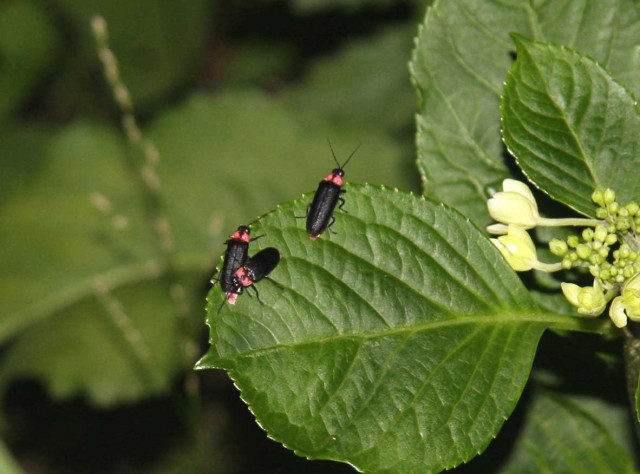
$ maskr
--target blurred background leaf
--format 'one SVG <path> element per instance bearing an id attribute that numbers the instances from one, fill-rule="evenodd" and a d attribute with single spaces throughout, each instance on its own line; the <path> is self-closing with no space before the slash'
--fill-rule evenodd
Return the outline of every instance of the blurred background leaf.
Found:
<path id="1" fill-rule="evenodd" d="M 39 2 L 27 0 L 6 0 L 0 4 L 0 92 L 0 124 L 6 121 L 10 114 L 23 105 L 33 91 L 44 83 L 54 64 L 61 52 L 61 33 L 55 28 L 53 20 Z"/>

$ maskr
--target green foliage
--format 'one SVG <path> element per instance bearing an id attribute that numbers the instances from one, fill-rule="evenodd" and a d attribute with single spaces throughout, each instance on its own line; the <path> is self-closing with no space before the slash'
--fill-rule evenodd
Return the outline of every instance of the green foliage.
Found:
<path id="1" fill-rule="evenodd" d="M 2 63 L 0 71 L 0 123 L 5 122 L 10 113 L 23 104 L 28 95 L 42 82 L 42 78 L 48 71 L 59 54 L 60 40 L 58 32 L 54 29 L 51 19 L 46 16 L 41 6 L 36 1 L 13 0 L 0 3 L 0 56 Z"/>
<path id="2" fill-rule="evenodd" d="M 532 42 L 515 35 L 518 58 L 508 77 L 502 105 L 505 143 L 517 158 L 519 165 L 531 180 L 555 199 L 587 215 L 594 216 L 595 208 L 590 196 L 596 188 L 615 188 L 622 204 L 638 197 L 638 188 L 635 173 L 640 163 L 640 118 L 635 100 L 630 93 L 593 60 L 567 48 L 544 43 Z"/>
<path id="3" fill-rule="evenodd" d="M 78 0 L 52 0 L 52 4 L 59 9 L 61 16 L 72 25 L 74 35 L 78 40 L 78 49 L 66 61 L 65 74 L 56 81 L 54 88 L 70 102 L 78 103 L 78 107 L 89 108 L 93 105 L 87 100 L 96 97 L 77 95 L 78 90 L 90 92 L 94 86 L 95 76 L 100 73 L 95 52 L 95 42 L 91 36 L 90 21 L 94 15 L 101 15 L 108 21 L 112 47 L 120 62 L 121 73 L 138 106 L 144 106 L 164 97 L 190 82 L 197 68 L 211 24 L 210 15 L 213 9 L 213 0 L 191 0 L 187 8 L 178 8 L 172 3 L 159 0 L 96 0 L 92 1 Z M 98 92 L 104 96 L 105 88 Z"/>
<path id="4" fill-rule="evenodd" d="M 640 62 L 635 60 L 636 39 L 640 34 L 640 11 L 632 0 L 587 1 L 561 0 L 550 2 L 530 2 L 526 0 L 511 2 L 488 2 L 481 0 L 463 0 L 458 2 L 438 1 L 429 9 L 417 39 L 411 70 L 421 101 L 417 121 L 418 166 L 423 178 L 425 193 L 456 208 L 481 226 L 489 223 L 485 202 L 491 190 L 498 190 L 501 180 L 509 176 L 499 135 L 500 121 L 499 102 L 507 71 L 513 63 L 510 54 L 514 49 L 508 33 L 516 32 L 533 39 L 554 42 L 578 49 L 599 61 L 618 79 L 623 81 L 634 91 L 640 90 Z"/>
<path id="5" fill-rule="evenodd" d="M 0 365 L 0 381 L 6 384 L 14 377 L 27 375 L 45 380 L 53 393 L 60 397 L 86 392 L 95 403 L 111 404 L 164 391 L 177 371 L 182 369 L 176 319 L 160 272 L 153 232 L 146 220 L 143 199 L 136 187 L 136 180 L 126 165 L 126 149 L 118 132 L 108 127 L 80 123 L 42 139 L 44 144 L 18 153 L 27 161 L 36 157 L 24 153 L 46 149 L 41 159 L 48 165 L 29 185 L 29 195 L 16 195 L 4 202 L 0 231 L 3 236 L 4 252 L 0 252 L 0 295 L 4 309 L 0 324 L 0 339 L 18 336 Z M 193 308 L 198 308 L 197 293 L 231 228 L 269 210 L 262 202 L 277 202 L 307 190 L 306 175 L 321 176 L 332 163 L 324 137 L 331 136 L 337 144 L 357 142 L 359 135 L 345 128 L 339 131 L 326 123 L 309 131 L 282 104 L 265 99 L 260 93 L 224 94 L 217 97 L 195 96 L 161 118 L 148 129 L 162 153 L 158 170 L 178 252 L 179 268 Z M 402 162 L 394 143 L 372 134 L 367 157 L 354 161 L 349 173 L 364 176 L 373 159 L 380 164 L 378 175 L 367 173 L 370 177 L 406 186 Z M 132 334 L 119 326 L 118 316 L 110 313 L 98 289 L 106 285 L 129 317 Z M 102 215 L 89 201 L 97 193 L 109 198 L 118 217 Z M 6 164 L 20 173 L 21 160 Z M 7 141 L 7 154 L 17 151 L 13 141 Z M 10 187 L 13 173 L 0 177 Z M 125 229 L 116 227 L 121 218 L 127 219 Z M 198 331 L 197 320 L 192 320 L 191 331 Z M 138 344 L 131 344 L 130 337 L 140 337 Z M 295 166 L 300 161 L 313 164 L 305 167 Z"/>
<path id="6" fill-rule="evenodd" d="M 313 114 L 306 114 L 305 119 L 312 123 L 330 120 L 337 124 L 365 129 L 374 125 L 394 133 L 399 128 L 409 128 L 412 117 L 406 112 L 415 108 L 415 96 L 407 76 L 406 64 L 409 59 L 412 38 L 415 33 L 413 26 L 408 28 L 404 26 L 391 28 L 368 38 L 353 42 L 335 55 L 319 60 L 300 83 L 289 91 L 287 98 L 297 110 L 313 110 Z"/>
<path id="7" fill-rule="evenodd" d="M 277 440 L 307 457 L 345 460 L 367 472 L 434 472 L 460 464 L 483 449 L 512 410 L 527 377 L 538 338 L 551 320 L 538 313 L 526 290 L 482 235 L 457 213 L 408 193 L 351 185 L 347 197 L 349 214 L 340 215 L 335 227 L 338 235 L 324 235 L 311 245 L 302 224 L 294 218 L 304 212 L 307 200 L 285 205 L 261 220 L 255 231 L 268 235 L 268 244 L 280 248 L 285 257 L 272 276 L 285 287 L 284 291 L 263 283 L 260 288 L 266 308 L 243 296 L 232 310 L 228 305 L 217 315 L 223 296 L 218 287 L 211 290 L 208 309 L 212 348 L 198 368 L 220 367 L 228 370 L 263 427 Z"/>
<path id="8" fill-rule="evenodd" d="M 626 452 L 610 435 L 605 427 L 569 397 L 545 391 L 535 392 L 534 399 L 530 405 L 524 428 L 516 441 L 515 449 L 511 458 L 499 472 L 504 473 L 533 474 L 543 472 L 575 472 L 600 474 L 609 473 L 631 473 L 636 472 Z"/>
<path id="9" fill-rule="evenodd" d="M 155 0 L 57 0 L 48 3 L 7 1 L 0 5 L 2 70 L 0 172 L 0 343 L 0 390 L 5 396 L 15 380 L 29 378 L 43 384 L 58 407 L 82 399 L 101 409 L 127 404 L 130 414 L 141 410 L 131 403 L 170 394 L 189 437 L 187 448 L 151 441 L 155 466 L 131 467 L 131 472 L 232 472 L 225 449 L 243 435 L 225 441 L 218 427 L 238 422 L 220 403 L 220 390 L 205 382 L 216 373 L 199 371 L 204 402 L 193 396 L 195 376 L 190 372 L 202 334 L 202 300 L 227 235 L 239 225 L 254 221 L 254 235 L 265 234 L 249 251 L 276 245 L 284 256 L 272 276 L 284 289 L 265 281 L 256 285 L 265 306 L 247 295 L 218 311 L 225 297 L 218 287 L 209 290 L 207 319 L 211 346 L 197 367 L 227 369 L 266 434 L 308 459 L 336 459 L 368 472 L 435 472 L 469 462 L 469 472 L 633 472 L 633 439 L 619 399 L 600 389 L 618 385 L 589 372 L 594 350 L 607 354 L 607 373 L 620 375 L 621 333 L 607 318 L 580 317 L 559 290 L 560 280 L 584 285 L 589 273 L 563 272 L 559 278 L 539 272 L 520 280 L 478 227 L 489 223 L 486 200 L 507 176 L 523 180 L 521 170 L 543 192 L 533 194 L 544 217 L 566 216 L 566 205 L 589 217 L 595 214 L 590 192 L 597 187 L 613 187 L 621 203 L 637 198 L 638 121 L 640 9 L 636 0 L 580 0 L 487 2 L 480 0 L 436 0 L 419 27 L 409 73 L 406 66 L 416 25 L 411 21 L 410 2 L 355 0 L 232 3 L 203 0 L 180 4 Z M 159 198 L 156 205 L 133 163 L 145 159 L 105 117 L 112 108 L 99 73 L 88 21 L 96 12 L 105 16 L 122 75 L 141 114 L 142 132 L 158 149 Z M 536 388 L 518 407 L 514 438 L 498 456 L 479 458 L 491 468 L 476 470 L 473 458 L 487 447 L 516 406 L 529 376 L 540 338 L 547 327 L 559 332 L 586 331 L 610 338 L 609 347 L 596 349 L 573 334 L 556 342 L 583 341 L 588 356 L 577 369 L 560 356 L 548 369 L 535 371 Z M 330 138 L 340 158 L 364 144 L 347 169 L 346 213 L 337 210 L 334 231 L 311 243 L 298 216 L 304 215 L 311 191 L 334 165 L 325 139 Z M 639 403 L 636 339 L 629 338 L 625 347 L 627 386 L 637 420 Z M 166 213 L 176 249 L 168 272 L 152 210 Z M 416 112 L 411 80 L 418 91 L 416 172 L 408 125 Z M 574 231 L 531 231 L 538 246 Z M 544 262 L 557 261 L 557 255 L 531 244 L 531 253 Z M 13 447 L 18 417 L 9 418 L 3 435 Z M 146 418 L 151 429 L 170 415 L 164 410 Z M 0 445 L 0 468 L 18 469 Z M 590 383 L 577 389 L 568 371 L 580 372 Z M 425 197 L 392 188 L 413 188 L 421 177 Z M 117 454 L 114 469 L 137 464 Z M 182 285 L 185 306 L 176 306 L 176 284 Z M 50 468 L 57 472 L 92 470 L 84 466 Z M 244 451 L 240 456 L 257 464 L 268 461 Z M 562 396 L 537 385 L 568 388 Z M 34 430 L 62 433 L 60 425 Z M 339 38 L 328 25 L 341 25 Z"/>

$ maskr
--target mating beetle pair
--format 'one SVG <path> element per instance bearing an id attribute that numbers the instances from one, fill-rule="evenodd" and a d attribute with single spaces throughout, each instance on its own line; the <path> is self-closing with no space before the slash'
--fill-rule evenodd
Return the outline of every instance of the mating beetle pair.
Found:
<path id="1" fill-rule="evenodd" d="M 226 301 L 233 305 L 245 288 L 252 288 L 260 302 L 259 294 L 254 284 L 264 278 L 270 279 L 276 285 L 278 284 L 267 276 L 274 270 L 282 257 L 277 249 L 270 247 L 262 250 L 252 257 L 248 257 L 249 243 L 264 236 L 262 235 L 251 239 L 249 226 L 240 226 L 225 243 L 227 247 L 220 276 L 214 283 L 219 282 L 227 297 L 220 307 L 220 310 Z M 333 215 L 336 205 L 340 202 L 339 209 L 343 210 L 344 200 L 341 195 L 347 192 L 342 189 L 344 173 L 344 168 L 356 152 L 359 146 L 351 153 L 343 165 L 339 164 L 330 142 L 329 143 L 333 158 L 338 166 L 320 182 L 312 202 L 307 208 L 306 219 L 306 229 L 311 240 L 315 241 L 324 230 L 331 227 L 335 220 Z"/>
<path id="2" fill-rule="evenodd" d="M 249 226 L 240 226 L 225 243 L 227 247 L 220 276 L 214 283 L 220 282 L 222 290 L 226 293 L 226 301 L 233 305 L 245 288 L 253 288 L 259 301 L 259 294 L 253 283 L 269 277 L 267 276 L 277 265 L 282 256 L 278 250 L 272 247 L 264 249 L 252 257 L 248 257 L 249 243 L 263 237 L 263 235 L 251 239 Z"/>

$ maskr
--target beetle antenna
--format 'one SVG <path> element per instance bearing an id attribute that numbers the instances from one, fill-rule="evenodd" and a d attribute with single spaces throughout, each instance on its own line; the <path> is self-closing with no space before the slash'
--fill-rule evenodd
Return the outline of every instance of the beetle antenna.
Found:
<path id="1" fill-rule="evenodd" d="M 354 149 L 345 162 L 341 165 L 340 164 L 337 159 L 330 141 L 327 137 L 327 141 L 330 147 L 334 160 L 338 166 L 339 169 L 344 169 L 344 168 L 356 152 L 361 146 L 361 144 L 358 144 L 356 148 Z"/>
<path id="2" fill-rule="evenodd" d="M 327 138 L 327 141 L 330 147 L 331 152 L 334 159 L 334 160 L 340 169 L 341 169 L 341 167 L 337 159 L 335 154 L 331 143 L 329 138 Z"/>
<path id="3" fill-rule="evenodd" d="M 354 155 L 361 146 L 361 143 L 357 145 L 357 146 L 352 152 L 349 156 L 347 160 L 345 162 L 340 168 L 343 169 Z"/>

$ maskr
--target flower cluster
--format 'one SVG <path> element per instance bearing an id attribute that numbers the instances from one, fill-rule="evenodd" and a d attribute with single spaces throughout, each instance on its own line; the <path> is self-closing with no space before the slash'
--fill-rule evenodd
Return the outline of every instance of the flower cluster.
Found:
<path id="1" fill-rule="evenodd" d="M 587 268 L 594 278 L 593 286 L 583 287 L 570 283 L 562 283 L 561 288 L 566 298 L 581 314 L 594 317 L 600 315 L 611 300 L 609 314 L 616 327 L 624 327 L 629 319 L 640 322 L 640 211 L 640 205 L 634 201 L 622 206 L 617 202 L 615 193 L 612 189 L 596 190 L 592 195 L 592 200 L 598 207 L 595 213 L 597 219 L 550 219 L 539 216 L 537 204 L 528 186 L 518 181 L 508 179 L 503 182 L 503 190 L 494 194 L 488 202 L 489 213 L 498 223 L 486 228 L 490 233 L 503 235 L 491 240 L 515 271 L 524 271 L 535 269 L 549 272 L 580 267 Z M 585 227 L 581 233 L 572 235 L 565 239 L 553 239 L 549 244 L 550 251 L 562 260 L 555 263 L 545 263 L 538 261 L 535 246 L 527 231 L 538 226 L 576 226 Z"/>

